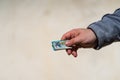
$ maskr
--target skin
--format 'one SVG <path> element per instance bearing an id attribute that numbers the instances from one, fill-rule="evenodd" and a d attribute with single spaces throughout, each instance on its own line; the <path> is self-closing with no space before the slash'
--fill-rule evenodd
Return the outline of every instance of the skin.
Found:
<path id="1" fill-rule="evenodd" d="M 96 46 L 97 39 L 95 34 L 91 29 L 87 29 L 77 28 L 78 29 L 74 29 L 69 31 L 62 36 L 61 40 L 69 40 L 66 42 L 66 46 L 69 46 L 73 48 L 71 49 L 67 49 L 66 51 L 68 55 L 72 55 L 71 54 L 75 57 L 79 56 L 78 55 L 77 50 L 80 48 L 92 48 Z"/>

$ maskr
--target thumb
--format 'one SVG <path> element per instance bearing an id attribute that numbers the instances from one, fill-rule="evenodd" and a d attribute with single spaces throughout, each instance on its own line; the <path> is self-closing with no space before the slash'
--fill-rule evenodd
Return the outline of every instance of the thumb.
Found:
<path id="1" fill-rule="evenodd" d="M 77 38 L 72 38 L 72 39 L 67 41 L 66 44 L 66 46 L 72 46 L 78 43 Z"/>

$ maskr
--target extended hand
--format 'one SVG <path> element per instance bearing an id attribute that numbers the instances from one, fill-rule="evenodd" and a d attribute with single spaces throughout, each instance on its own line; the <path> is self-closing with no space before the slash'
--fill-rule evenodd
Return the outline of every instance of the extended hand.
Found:
<path id="1" fill-rule="evenodd" d="M 86 29 L 76 28 L 78 29 L 74 29 L 70 31 L 69 31 L 62 36 L 61 40 L 69 40 L 66 42 L 66 46 L 71 46 L 72 48 L 73 49 L 68 49 L 65 51 L 69 54 L 67 55 L 71 55 L 71 54 L 75 57 L 77 57 L 77 50 L 82 47 L 85 48 L 91 48 L 95 47 L 96 43 L 96 37 L 94 33 L 91 29 Z"/>

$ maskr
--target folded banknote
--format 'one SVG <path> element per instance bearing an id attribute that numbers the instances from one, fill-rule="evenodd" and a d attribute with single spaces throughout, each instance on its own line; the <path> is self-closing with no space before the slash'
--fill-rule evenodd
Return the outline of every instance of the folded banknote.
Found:
<path id="1" fill-rule="evenodd" d="M 69 41 L 67 40 L 59 40 L 55 41 L 52 41 L 52 46 L 54 51 L 60 50 L 71 49 L 73 47 L 69 47 L 65 45 L 66 41 Z"/>

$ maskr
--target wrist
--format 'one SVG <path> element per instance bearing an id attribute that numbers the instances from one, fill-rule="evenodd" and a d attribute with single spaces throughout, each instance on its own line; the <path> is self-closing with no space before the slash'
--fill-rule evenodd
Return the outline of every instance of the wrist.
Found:
<path id="1" fill-rule="evenodd" d="M 90 37 L 91 37 L 91 41 L 92 45 L 91 46 L 92 48 L 96 48 L 97 47 L 97 43 L 98 43 L 97 37 L 93 30 L 92 29 L 88 29 L 90 34 L 89 38 Z"/>

